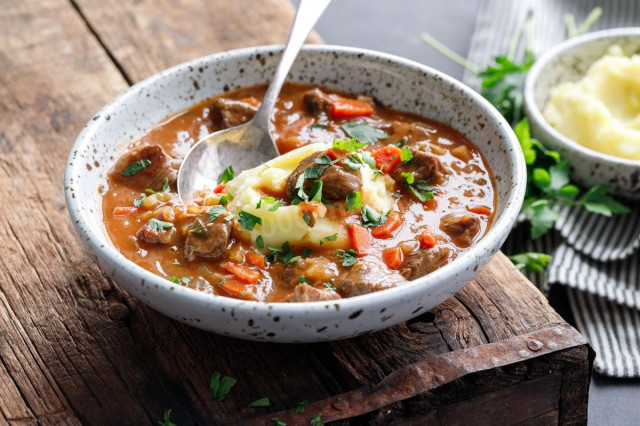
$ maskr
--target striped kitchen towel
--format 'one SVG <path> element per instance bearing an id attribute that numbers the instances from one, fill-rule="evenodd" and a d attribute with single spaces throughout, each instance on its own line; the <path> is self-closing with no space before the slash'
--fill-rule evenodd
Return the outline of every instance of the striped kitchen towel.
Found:
<path id="1" fill-rule="evenodd" d="M 578 329 L 586 336 L 597 353 L 594 368 L 596 372 L 613 377 L 640 377 L 640 206 L 633 206 L 631 214 L 607 219 L 578 207 L 563 208 L 554 230 L 536 241 L 529 237 L 528 224 L 522 223 L 514 229 L 502 250 L 509 254 L 531 251 L 552 253 L 554 257 L 546 274 L 526 274 L 543 291 L 547 291 L 549 285 L 560 284 L 568 287 L 569 303 Z M 469 60 L 485 68 L 495 57 L 508 52 L 511 36 L 525 19 L 528 12 L 532 10 L 534 17 L 534 52 L 539 53 L 565 39 L 564 15 L 572 13 L 577 22 L 582 22 L 591 10 L 599 5 L 605 12 L 590 30 L 620 27 L 640 26 L 640 1 L 634 0 L 499 0 L 480 0 L 475 29 L 470 48 Z M 466 71 L 464 81 L 476 89 L 479 85 L 478 76 Z M 519 56 L 523 54 L 523 46 L 520 46 Z"/>

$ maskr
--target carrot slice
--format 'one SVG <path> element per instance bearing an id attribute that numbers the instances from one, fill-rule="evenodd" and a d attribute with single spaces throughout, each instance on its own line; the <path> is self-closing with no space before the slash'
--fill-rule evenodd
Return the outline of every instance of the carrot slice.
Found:
<path id="1" fill-rule="evenodd" d="M 218 184 L 214 189 L 214 193 L 216 193 L 217 194 L 223 192 L 226 187 L 226 185 L 224 184 Z"/>
<path id="2" fill-rule="evenodd" d="M 243 299 L 250 300 L 256 300 L 247 290 L 247 285 L 236 279 L 231 278 L 229 279 L 225 279 L 223 283 L 219 287 L 230 296 Z"/>
<path id="3" fill-rule="evenodd" d="M 375 238 L 382 239 L 393 238 L 393 232 L 401 226 L 404 221 L 399 213 L 394 211 L 389 216 L 384 224 L 371 228 L 371 235 Z"/>
<path id="4" fill-rule="evenodd" d="M 131 215 L 131 214 L 136 212 L 139 209 L 136 207 L 124 207 L 120 206 L 122 207 L 115 207 L 112 212 L 114 216 L 119 216 L 119 217 Z"/>
<path id="5" fill-rule="evenodd" d="M 373 113 L 373 108 L 370 104 L 357 100 L 344 98 L 340 98 L 331 104 L 331 115 L 335 118 L 350 118 L 364 116 L 371 116 Z"/>
<path id="6" fill-rule="evenodd" d="M 469 212 L 481 215 L 491 216 L 492 210 L 488 207 L 480 205 L 481 206 L 476 206 L 466 208 Z"/>
<path id="7" fill-rule="evenodd" d="M 350 238 L 351 243 L 351 247 L 355 250 L 358 256 L 364 256 L 372 245 L 371 237 L 367 229 L 357 224 L 353 224 L 348 227 L 348 234 Z"/>
<path id="8" fill-rule="evenodd" d="M 437 241 L 433 234 L 430 230 L 427 230 L 422 232 L 419 237 L 420 247 L 423 248 L 430 248 L 434 247 L 437 243 Z"/>
<path id="9" fill-rule="evenodd" d="M 261 275 L 259 271 L 245 265 L 235 263 L 231 262 L 226 262 L 223 266 L 226 270 L 233 274 L 237 277 L 242 281 L 249 284 L 253 284 L 257 282 Z"/>
<path id="10" fill-rule="evenodd" d="M 388 248 L 383 250 L 382 255 L 382 259 L 385 264 L 391 269 L 396 270 L 402 265 L 403 261 L 403 250 L 399 247 L 392 248 Z"/>
<path id="11" fill-rule="evenodd" d="M 385 173 L 391 173 L 395 168 L 401 161 L 401 149 L 397 147 L 392 145 L 388 145 L 372 153 L 372 157 L 373 157 L 376 163 L 376 167 Z"/>
<path id="12" fill-rule="evenodd" d="M 265 256 L 261 254 L 253 252 L 246 252 L 245 256 L 248 262 L 255 266 L 263 269 L 266 268 Z"/>

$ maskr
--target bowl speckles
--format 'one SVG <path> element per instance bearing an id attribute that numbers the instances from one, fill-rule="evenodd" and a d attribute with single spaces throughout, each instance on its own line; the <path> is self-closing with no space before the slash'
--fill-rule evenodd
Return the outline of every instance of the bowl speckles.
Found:
<path id="1" fill-rule="evenodd" d="M 549 98 L 551 90 L 560 83 L 579 80 L 584 76 L 591 65 L 603 56 L 612 45 L 619 44 L 626 54 L 640 53 L 640 28 L 622 28 L 596 32 L 572 39 L 560 44 L 547 52 L 538 59 L 526 78 L 524 95 L 526 114 L 530 123 L 532 134 L 548 148 L 556 150 L 571 163 L 570 173 L 573 180 L 585 187 L 591 187 L 600 183 L 610 183 L 612 193 L 633 200 L 640 200 L 640 162 L 616 157 L 591 150 L 562 135 L 545 120 L 541 113 Z"/>
<path id="2" fill-rule="evenodd" d="M 402 286 L 380 292 L 331 302 L 287 303 L 265 303 L 244 301 L 208 294 L 176 285 L 139 267 L 122 256 L 109 240 L 103 227 L 101 211 L 103 176 L 126 144 L 141 136 L 162 119 L 199 101 L 228 90 L 267 82 L 275 68 L 282 48 L 269 46 L 231 51 L 195 60 L 159 73 L 134 86 L 105 107 L 87 124 L 72 148 L 66 171 L 65 182 L 68 207 L 77 229 L 88 244 L 101 268 L 120 285 L 142 302 L 172 318 L 203 329 L 230 336 L 258 341 L 311 342 L 342 339 L 389 327 L 425 312 L 454 294 L 475 277 L 494 253 L 498 251 L 516 219 L 523 200 L 526 174 L 522 153 L 514 134 L 499 113 L 479 95 L 460 83 L 432 69 L 407 60 L 377 52 L 333 46 L 309 46 L 302 51 L 290 75 L 290 80 L 323 85 L 354 93 L 367 94 L 396 109 L 412 112 L 447 123 L 467 136 L 484 153 L 497 179 L 499 201 L 495 224 L 479 243 L 450 264 L 427 276 Z"/>

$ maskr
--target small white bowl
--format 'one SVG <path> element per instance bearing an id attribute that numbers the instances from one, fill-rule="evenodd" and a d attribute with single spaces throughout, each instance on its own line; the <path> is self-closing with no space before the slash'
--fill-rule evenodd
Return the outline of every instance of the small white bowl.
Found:
<path id="1" fill-rule="evenodd" d="M 640 28 L 621 28 L 596 32 L 571 39 L 556 46 L 542 55 L 534 64 L 529 72 L 525 83 L 524 96 L 526 114 L 530 123 L 532 134 L 549 149 L 556 150 L 571 163 L 570 172 L 573 180 L 585 187 L 590 187 L 600 183 L 610 183 L 612 193 L 625 198 L 635 200 L 640 199 L 640 161 L 621 158 L 595 151 L 583 146 L 561 134 L 545 120 L 541 112 L 548 101 L 552 89 L 561 83 L 581 79 L 593 63 L 604 56 L 608 49 L 613 45 L 620 45 L 626 54 L 640 53 Z"/>
<path id="2" fill-rule="evenodd" d="M 493 254 L 497 252 L 514 224 L 524 198 L 526 173 L 523 155 L 516 137 L 502 116 L 482 97 L 456 80 L 420 64 L 390 55 L 366 50 L 332 46 L 311 46 L 303 48 L 290 75 L 292 81 L 313 83 L 351 92 L 371 95 L 387 105 L 447 123 L 467 136 L 483 152 L 495 174 L 497 183 L 498 203 L 495 223 L 478 243 L 451 263 L 428 275 L 401 286 L 376 293 L 328 302 L 286 303 L 268 303 L 245 301 L 204 293 L 174 284 L 140 267 L 123 256 L 108 238 L 102 219 L 102 198 L 98 189 L 111 165 L 129 142 L 142 136 L 164 118 L 209 97 L 231 89 L 266 83 L 272 75 L 279 59 L 281 47 L 266 46 L 232 51 L 206 57 L 182 64 L 155 75 L 135 85 L 102 109 L 87 125 L 78 137 L 69 156 L 65 179 L 68 208 L 76 226 L 105 273 L 142 302 L 172 318 L 209 331 L 251 340 L 286 342 L 312 342 L 342 339 L 389 327 L 425 312 L 457 292 L 477 275 Z"/>

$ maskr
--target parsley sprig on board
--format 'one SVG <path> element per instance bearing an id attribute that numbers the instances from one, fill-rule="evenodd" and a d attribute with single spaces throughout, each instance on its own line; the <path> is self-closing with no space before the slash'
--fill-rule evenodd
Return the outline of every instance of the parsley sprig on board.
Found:
<path id="1" fill-rule="evenodd" d="M 532 239 L 539 238 L 551 229 L 560 215 L 557 206 L 581 206 L 591 212 L 606 216 L 628 213 L 629 209 L 609 196 L 609 184 L 599 184 L 584 192 L 569 181 L 569 163 L 563 160 L 558 152 L 546 149 L 540 142 L 531 137 L 528 121 L 524 118 L 523 99 L 523 88 L 527 73 L 536 60 L 531 47 L 533 29 L 533 14 L 529 12 L 525 20 L 517 29 L 509 45 L 508 55 L 494 58 L 494 62 L 484 70 L 449 49 L 427 34 L 423 34 L 423 40 L 448 58 L 461 65 L 481 78 L 481 94 L 492 103 L 511 124 L 523 150 L 527 166 L 528 180 L 522 212 L 530 222 Z M 568 36 L 572 37 L 586 32 L 603 12 L 599 7 L 592 11 L 581 25 L 577 26 L 572 15 L 565 16 Z M 543 262 L 538 253 L 525 253 L 517 260 L 524 268 L 537 270 L 544 268 L 549 259 Z M 525 57 L 522 63 L 517 63 L 513 57 L 524 32 L 526 40 Z"/>

